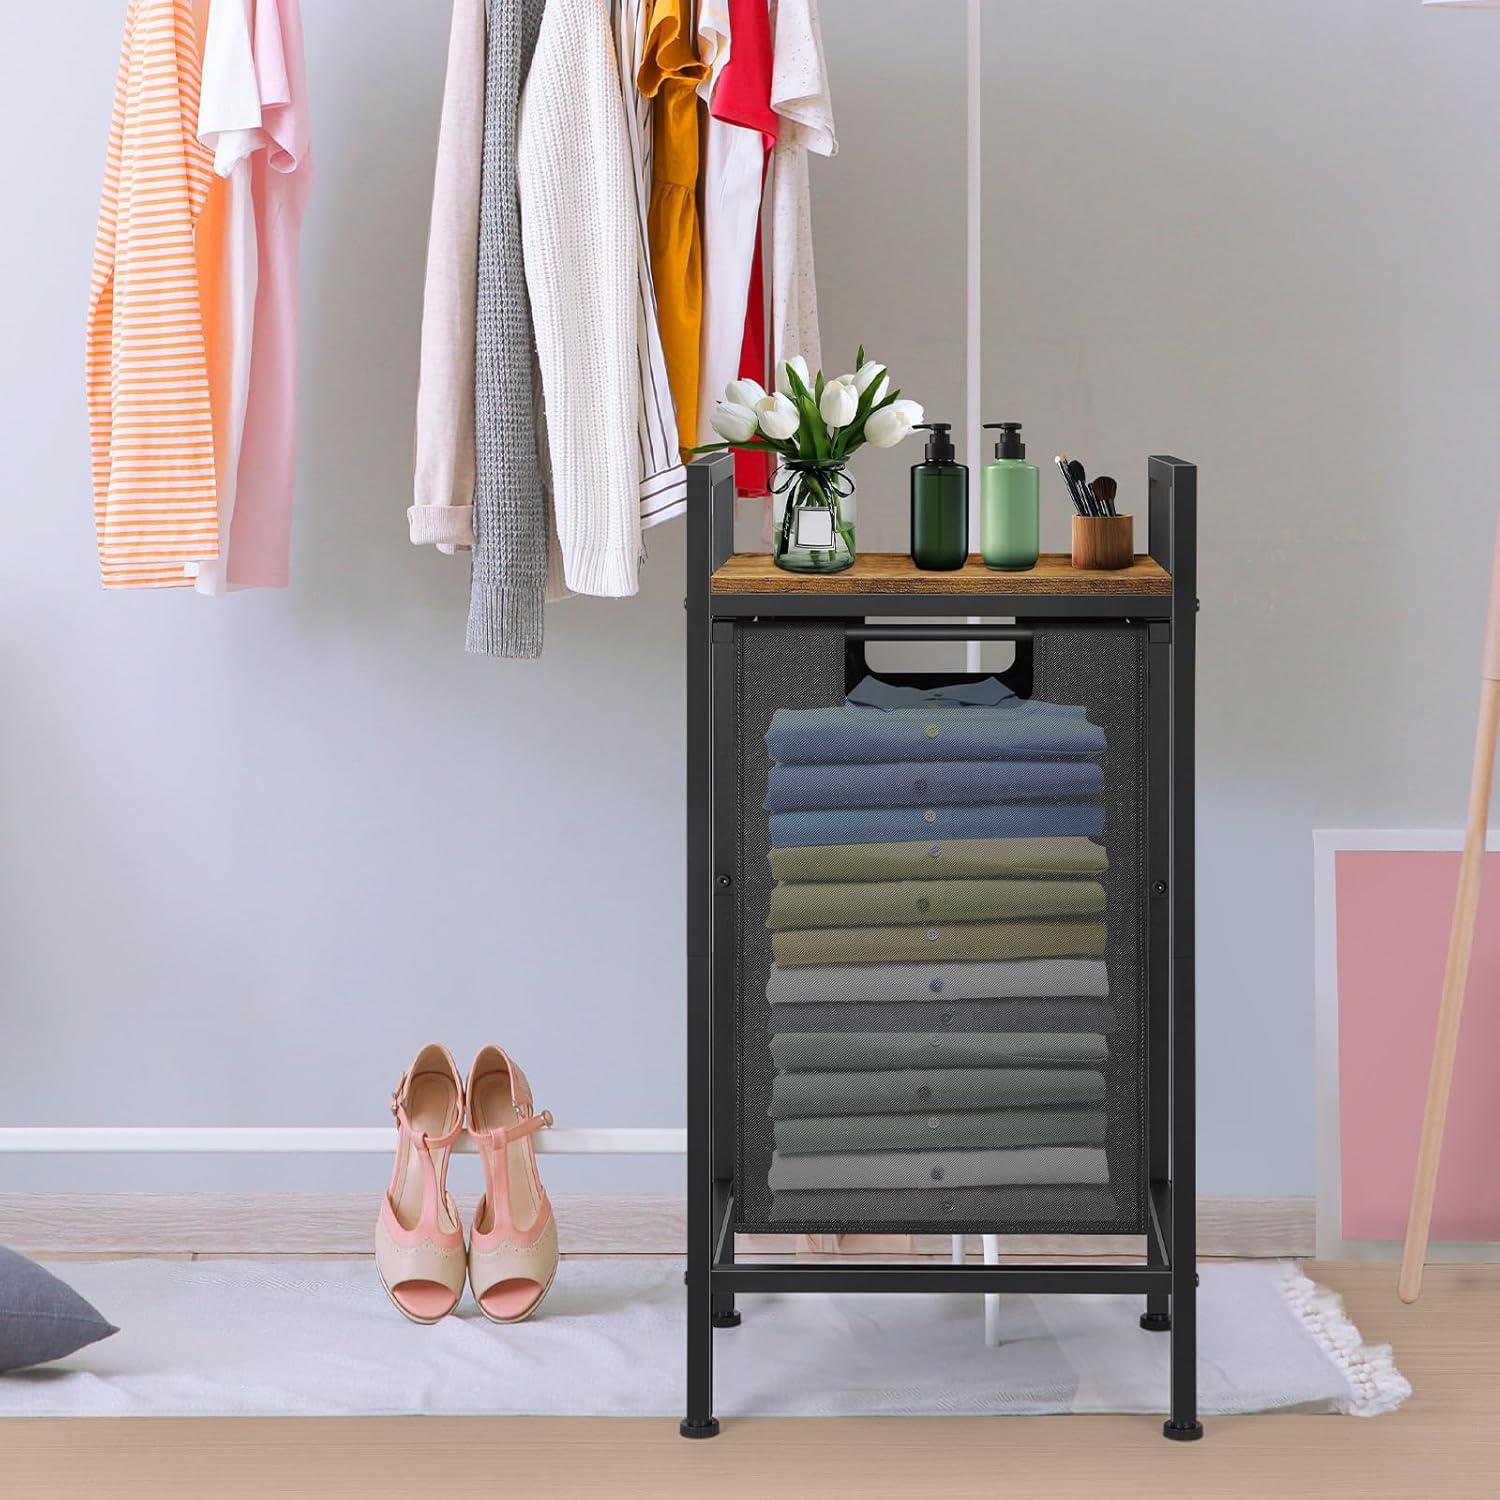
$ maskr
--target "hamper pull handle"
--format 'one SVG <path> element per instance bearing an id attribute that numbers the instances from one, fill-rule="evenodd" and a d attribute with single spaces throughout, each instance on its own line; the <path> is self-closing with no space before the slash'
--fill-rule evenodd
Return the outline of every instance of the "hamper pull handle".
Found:
<path id="1" fill-rule="evenodd" d="M 855 641 L 934 641 L 957 642 L 1000 641 L 1030 641 L 1034 635 L 1033 627 L 1014 625 L 948 624 L 910 625 L 892 624 L 868 624 L 845 627 L 845 639 Z"/>

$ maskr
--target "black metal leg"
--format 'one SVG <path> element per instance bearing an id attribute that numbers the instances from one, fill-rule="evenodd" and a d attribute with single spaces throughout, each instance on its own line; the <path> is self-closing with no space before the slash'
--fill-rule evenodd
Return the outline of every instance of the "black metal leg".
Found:
<path id="1" fill-rule="evenodd" d="M 688 1276 L 687 1312 L 687 1414 L 680 1426 L 680 1434 L 686 1438 L 702 1439 L 717 1436 L 720 1430 L 718 1420 L 712 1415 L 713 1397 L 712 1296 L 708 1289 L 707 1267 L 700 1268 L 696 1274 L 690 1265 Z"/>
<path id="2" fill-rule="evenodd" d="M 1160 559 L 1164 551 L 1172 578 L 1170 665 L 1170 850 L 1166 889 L 1152 892 L 1167 899 L 1170 962 L 1169 1095 L 1170 1183 L 1165 1230 L 1171 1269 L 1170 1404 L 1164 1435 L 1175 1441 L 1192 1441 L 1204 1436 L 1197 1414 L 1196 1263 L 1195 920 L 1195 796 L 1196 504 L 1196 470 L 1169 458 L 1150 460 L 1151 551 Z"/>
<path id="3" fill-rule="evenodd" d="M 685 1438 L 716 1437 L 720 1427 L 713 1413 L 713 1298 L 711 1276 L 716 1228 L 714 1122 L 712 941 L 712 825 L 705 812 L 711 810 L 714 718 L 708 579 L 728 551 L 729 506 L 710 503 L 713 494 L 732 500 L 733 466 L 716 462 L 689 468 L 686 688 L 687 732 L 687 1014 L 686 1018 L 688 1114 L 687 1192 L 686 1353 L 686 1413 L 679 1430 Z"/>

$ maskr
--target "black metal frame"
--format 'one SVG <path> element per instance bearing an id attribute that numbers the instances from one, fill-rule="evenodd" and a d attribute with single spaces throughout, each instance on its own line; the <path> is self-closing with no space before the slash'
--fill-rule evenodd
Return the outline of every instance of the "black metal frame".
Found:
<path id="1" fill-rule="evenodd" d="M 698 459 L 688 468 L 687 713 L 687 1381 L 684 1437 L 711 1437 L 720 1430 L 713 1412 L 713 1329 L 739 1323 L 733 1297 L 740 1291 L 1131 1293 L 1145 1296 L 1142 1328 L 1169 1332 L 1171 1360 L 1167 1437 L 1185 1441 L 1203 1436 L 1197 1417 L 1194 946 L 1194 699 L 1196 584 L 1196 468 L 1170 456 L 1149 459 L 1149 553 L 1173 578 L 1170 595 L 712 594 L 710 576 L 733 552 L 734 467 L 728 454 Z M 733 1183 L 735 1158 L 734 895 L 730 869 L 715 869 L 715 850 L 735 848 L 734 807 L 714 795 L 716 761 L 731 741 L 735 624 L 756 618 L 845 616 L 859 639 L 1021 639 L 1030 633 L 1019 625 L 867 625 L 867 617 L 909 616 L 1145 621 L 1149 638 L 1151 771 L 1149 846 L 1147 1124 L 1148 1133 L 1147 1256 L 1145 1265 L 735 1264 Z"/>

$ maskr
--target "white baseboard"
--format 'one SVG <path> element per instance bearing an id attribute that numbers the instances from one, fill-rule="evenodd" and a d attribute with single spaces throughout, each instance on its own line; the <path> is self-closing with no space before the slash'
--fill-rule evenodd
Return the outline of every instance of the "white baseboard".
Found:
<path id="1" fill-rule="evenodd" d="M 393 1140 L 392 1127 L 81 1127 L 0 1127 L 0 1154 L 390 1154 Z M 532 1137 L 538 1152 L 569 1155 L 618 1154 L 685 1154 L 687 1133 L 681 1128 L 553 1128 Z M 474 1151 L 466 1132 L 461 1134 L 455 1151 Z"/>
<path id="2" fill-rule="evenodd" d="M 23 1252 L 48 1255 L 368 1254 L 378 1203 L 377 1194 L 0 1194 L 0 1242 Z M 684 1202 L 676 1196 L 561 1194 L 554 1199 L 563 1249 L 569 1254 L 682 1254 L 686 1240 Z M 1306 1257 L 1314 1252 L 1314 1212 L 1311 1198 L 1219 1198 L 1199 1199 L 1199 1253 L 1206 1257 Z M 1141 1256 L 1144 1242 L 1140 1236 L 1011 1236 L 1001 1240 L 1005 1255 L 1071 1257 Z M 742 1253 L 790 1254 L 795 1236 L 758 1235 L 739 1237 Z M 950 1235 L 917 1236 L 917 1253 L 947 1258 L 952 1251 Z M 969 1252 L 979 1253 L 978 1237 L 970 1237 Z"/>

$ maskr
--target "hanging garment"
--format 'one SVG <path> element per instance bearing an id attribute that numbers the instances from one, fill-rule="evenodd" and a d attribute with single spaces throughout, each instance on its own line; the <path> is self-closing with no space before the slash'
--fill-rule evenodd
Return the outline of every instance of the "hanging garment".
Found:
<path id="1" fill-rule="evenodd" d="M 255 0 L 254 53 L 266 145 L 249 159 L 257 230 L 258 276 L 249 388 L 230 533 L 227 578 L 229 588 L 285 587 L 288 581 L 292 506 L 294 493 L 297 411 L 298 256 L 302 223 L 313 171 L 300 0 Z"/>
<path id="2" fill-rule="evenodd" d="M 475 336 L 475 408 L 476 466 L 472 579 L 465 648 L 471 653 L 530 659 L 541 655 L 548 565 L 548 508 L 538 447 L 538 396 L 534 389 L 532 320 L 523 258 L 517 176 L 517 117 L 521 90 L 530 67 L 546 0 L 487 0 L 487 46 Z"/>
<path id="3" fill-rule="evenodd" d="M 215 436 L 219 556 L 186 565 L 198 593 L 221 597 L 228 588 L 228 556 L 250 382 L 259 263 L 250 156 L 266 144 L 253 45 L 253 0 L 215 0 L 206 19 L 198 126 L 199 139 L 214 153 L 215 180 L 198 226 L 197 249 L 200 290 Z"/>
<path id="4" fill-rule="evenodd" d="M 703 292 L 701 240 L 697 206 L 699 167 L 697 88 L 706 71 L 694 51 L 691 0 L 650 0 L 637 83 L 641 94 L 653 101 L 652 187 L 648 223 L 652 273 L 662 341 L 681 440 L 688 444 L 697 430 L 699 351 Z"/>
<path id="5" fill-rule="evenodd" d="M 611 13 L 634 194 L 637 285 L 637 359 L 640 400 L 638 444 L 641 465 L 640 516 L 643 529 L 684 513 L 686 499 L 686 480 L 676 415 L 661 338 L 657 301 L 652 277 L 649 224 L 652 183 L 652 101 L 641 93 L 637 79 L 642 60 L 649 0 L 612 0 Z"/>
<path id="6" fill-rule="evenodd" d="M 636 227 L 634 187 L 608 0 L 548 0 L 519 112 L 518 177 L 524 262 L 544 393 L 553 503 L 567 586 L 579 594 L 619 598 L 636 593 L 641 548 Z"/>
<path id="7" fill-rule="evenodd" d="M 808 162 L 809 152 L 825 156 L 836 155 L 837 145 L 816 0 L 773 0 L 773 70 L 771 107 L 779 117 L 777 140 L 772 156 L 772 356 L 777 365 L 800 353 L 814 372 L 823 368 L 815 283 Z"/>
<path id="8" fill-rule="evenodd" d="M 703 68 L 703 76 L 697 87 L 698 96 L 707 104 L 711 99 L 719 78 L 730 57 L 732 44 L 731 15 L 732 8 L 730 0 L 697 0 L 696 33 L 697 56 Z"/>
<path id="9" fill-rule="evenodd" d="M 434 544 L 447 555 L 472 546 L 475 475 L 475 339 L 480 197 L 484 135 L 486 25 L 484 0 L 454 0 L 436 160 L 425 277 L 414 455 L 413 505 L 406 512 L 413 544 Z"/>
<path id="10" fill-rule="evenodd" d="M 766 0 L 732 0 L 728 7 L 731 42 L 730 57 L 710 97 L 704 137 L 703 200 L 704 279 L 698 444 L 718 442 L 709 420 L 716 402 L 723 399 L 725 386 L 739 375 L 748 311 L 763 325 L 763 309 L 750 309 L 749 296 L 752 259 L 758 236 L 766 155 L 776 138 L 777 118 L 770 109 L 771 65 L 769 18 Z"/>
<path id="11" fill-rule="evenodd" d="M 90 287 L 87 376 L 95 518 L 102 584 L 107 588 L 192 586 L 185 565 L 217 557 L 219 548 L 214 430 L 194 239 L 213 179 L 210 151 L 196 138 L 201 75 L 191 0 L 129 0 L 117 77 Z"/>

